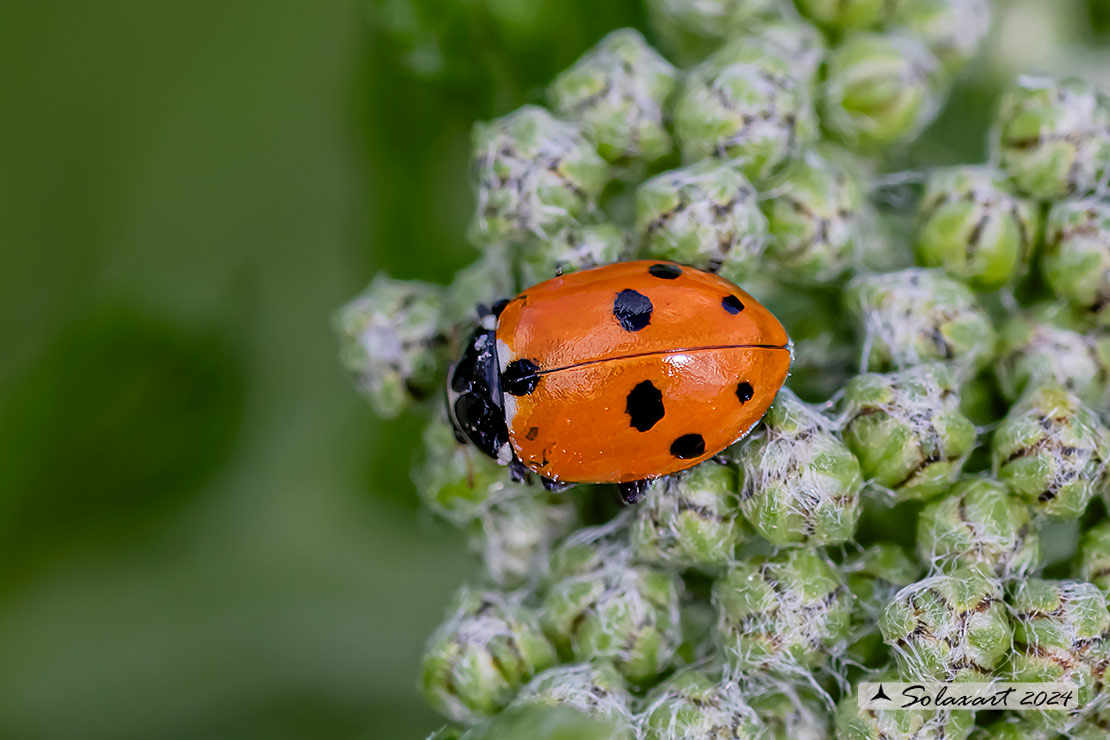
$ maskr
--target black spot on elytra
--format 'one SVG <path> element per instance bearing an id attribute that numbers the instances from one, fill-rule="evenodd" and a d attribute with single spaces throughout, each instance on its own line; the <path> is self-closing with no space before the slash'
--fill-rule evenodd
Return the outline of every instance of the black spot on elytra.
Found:
<path id="1" fill-rule="evenodd" d="M 661 391 L 656 388 L 650 381 L 642 381 L 628 395 L 626 401 L 626 412 L 630 418 L 630 425 L 642 433 L 651 429 L 665 414 Z"/>
<path id="2" fill-rule="evenodd" d="M 532 427 L 528 429 L 525 435 L 525 438 L 530 441 L 534 441 L 537 436 L 539 431 L 538 427 Z"/>
<path id="3" fill-rule="evenodd" d="M 754 390 L 750 383 L 746 382 L 741 382 L 737 385 L 736 394 L 741 403 L 745 403 L 753 398 Z"/>
<path id="4" fill-rule="evenodd" d="M 729 295 L 722 299 L 722 307 L 729 313 L 735 315 L 744 310 L 744 304 L 735 295 Z"/>
<path id="5" fill-rule="evenodd" d="M 705 453 L 705 442 L 703 437 L 697 433 L 683 435 L 674 440 L 670 447 L 670 451 L 673 456 L 680 459 L 689 459 L 697 457 Z"/>
<path id="6" fill-rule="evenodd" d="M 539 382 L 538 365 L 529 359 L 522 359 L 511 362 L 503 373 L 501 378 L 503 390 L 515 396 L 522 396 L 530 394 Z"/>
<path id="7" fill-rule="evenodd" d="M 629 332 L 642 330 L 650 323 L 653 307 L 652 303 L 648 297 L 632 289 L 626 289 L 618 293 L 613 303 L 613 314 L 618 320 L 623 329 Z"/>
<path id="8" fill-rule="evenodd" d="M 669 264 L 654 264 L 647 269 L 651 275 L 657 278 L 671 280 L 678 278 L 682 274 L 682 270 L 677 265 Z"/>

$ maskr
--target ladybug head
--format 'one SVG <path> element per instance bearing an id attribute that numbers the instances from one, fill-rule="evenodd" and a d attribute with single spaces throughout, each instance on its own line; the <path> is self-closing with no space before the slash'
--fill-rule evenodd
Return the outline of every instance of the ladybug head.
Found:
<path id="1" fill-rule="evenodd" d="M 470 337 L 460 360 L 449 370 L 447 391 L 448 411 L 460 441 L 468 440 L 484 453 L 506 465 L 512 458 L 512 454 L 504 410 L 494 328 L 486 325 L 493 322 L 485 321 Z"/>

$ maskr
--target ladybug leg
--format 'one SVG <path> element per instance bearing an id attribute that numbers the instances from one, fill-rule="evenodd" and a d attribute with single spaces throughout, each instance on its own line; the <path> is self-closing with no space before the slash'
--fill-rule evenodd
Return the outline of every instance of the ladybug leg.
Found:
<path id="1" fill-rule="evenodd" d="M 514 455 L 509 464 L 509 469 L 511 480 L 515 482 L 520 482 L 526 480 L 531 471 Z"/>
<path id="2" fill-rule="evenodd" d="M 649 480 L 637 480 L 617 484 L 619 493 L 623 503 L 627 505 L 632 505 L 642 500 L 650 484 Z"/>
<path id="3" fill-rule="evenodd" d="M 729 459 L 722 454 L 718 454 L 711 458 L 712 461 L 718 464 L 726 465 L 729 464 Z"/>
<path id="4" fill-rule="evenodd" d="M 566 483 L 545 477 L 541 477 L 542 484 L 546 490 L 555 493 L 560 493 L 570 488 L 575 484 L 571 483 Z"/>

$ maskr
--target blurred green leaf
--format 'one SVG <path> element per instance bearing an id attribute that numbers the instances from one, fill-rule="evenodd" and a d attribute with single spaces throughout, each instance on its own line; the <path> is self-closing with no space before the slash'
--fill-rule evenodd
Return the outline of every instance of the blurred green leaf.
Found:
<path id="1" fill-rule="evenodd" d="M 226 328 L 187 328 L 156 317 L 142 307 L 103 307 L 81 316 L 65 327 L 0 398 L 0 512 L 0 550 L 9 566 L 93 538 L 106 539 L 137 531 L 175 511 L 197 493 L 226 462 L 238 436 L 246 388 L 243 360 Z"/>
<path id="2" fill-rule="evenodd" d="M 361 477 L 364 483 L 364 488 L 375 500 L 412 512 L 419 510 L 421 505 L 412 481 L 411 472 L 417 461 L 421 447 L 421 436 L 429 418 L 424 414 L 409 412 L 394 420 L 384 420 L 376 424 L 373 442 L 366 450 L 361 462 Z"/>
<path id="3" fill-rule="evenodd" d="M 1110 0 L 1087 0 L 1086 4 L 1093 31 L 1102 36 L 1110 35 Z"/>
<path id="4" fill-rule="evenodd" d="M 613 28 L 646 25 L 640 0 L 476 0 L 446 3 L 439 0 L 369 0 L 370 43 L 366 58 L 365 156 L 371 194 L 371 249 L 362 255 L 365 276 L 382 269 L 399 278 L 421 277 L 445 283 L 478 254 L 464 239 L 473 206 L 469 185 L 470 133 L 474 122 L 503 115 L 527 102 L 543 102 L 543 89 L 554 76 Z"/>

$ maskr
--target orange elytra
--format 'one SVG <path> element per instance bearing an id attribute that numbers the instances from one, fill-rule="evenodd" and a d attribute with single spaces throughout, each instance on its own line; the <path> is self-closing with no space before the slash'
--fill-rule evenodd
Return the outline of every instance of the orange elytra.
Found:
<path id="1" fill-rule="evenodd" d="M 766 412 L 788 375 L 793 353 L 787 332 L 771 312 L 739 287 L 712 273 L 665 261 L 633 261 L 567 274 L 533 286 L 486 316 L 451 373 L 448 389 L 452 418 L 462 433 L 489 456 L 540 475 L 550 488 L 573 482 L 619 484 L 626 501 L 639 499 L 648 480 L 697 466 L 747 434 Z"/>

